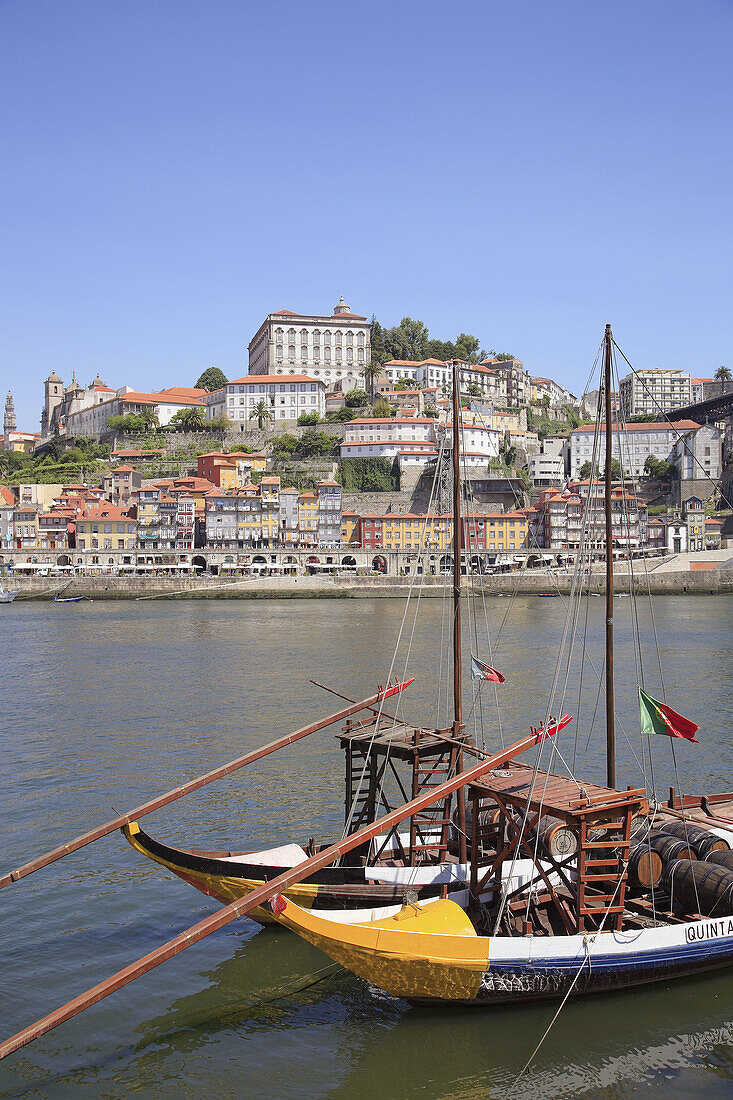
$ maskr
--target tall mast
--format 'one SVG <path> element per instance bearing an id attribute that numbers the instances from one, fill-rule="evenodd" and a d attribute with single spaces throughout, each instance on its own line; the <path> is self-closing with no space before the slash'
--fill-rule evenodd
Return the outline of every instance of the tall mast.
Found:
<path id="1" fill-rule="evenodd" d="M 462 676 L 461 621 L 461 558 L 463 535 L 461 507 L 460 452 L 460 364 L 454 360 L 453 367 L 453 428 L 452 451 L 453 491 L 453 679 L 454 714 L 453 737 L 459 739 L 463 731 L 461 680 Z M 456 793 L 459 841 L 458 859 L 461 864 L 467 863 L 468 851 L 466 829 L 466 787 L 460 787 Z M 463 771 L 463 748 L 458 750 L 456 765 L 457 772 Z"/>
<path id="2" fill-rule="evenodd" d="M 605 515 L 606 600 L 606 643 L 605 676 L 606 722 L 607 787 L 616 788 L 614 709 L 613 644 L 613 540 L 611 490 L 612 486 L 611 466 L 612 460 L 612 402 L 611 398 L 612 384 L 612 345 L 613 341 L 611 325 L 607 324 L 605 329 L 604 344 L 605 451 L 605 477 L 604 481 Z"/>
<path id="3" fill-rule="evenodd" d="M 453 679 L 454 718 L 455 734 L 459 734 L 462 723 L 462 698 L 461 685 L 462 663 L 461 640 L 461 562 L 462 538 L 460 463 L 460 394 L 459 367 L 454 360 L 453 369 L 453 437 L 452 442 L 453 498 Z"/>

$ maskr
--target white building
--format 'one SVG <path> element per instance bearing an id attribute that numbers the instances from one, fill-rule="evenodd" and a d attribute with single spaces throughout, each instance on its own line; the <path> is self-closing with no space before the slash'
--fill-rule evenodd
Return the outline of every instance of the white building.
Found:
<path id="1" fill-rule="evenodd" d="M 443 361 L 430 358 L 422 361 L 392 360 L 385 363 L 383 369 L 387 380 L 391 385 L 400 380 L 414 381 L 423 389 L 436 389 L 438 393 L 450 394 L 452 390 L 454 367 L 458 365 L 460 387 L 466 392 L 472 387 L 478 387 L 482 399 L 502 404 L 507 402 L 507 391 L 506 380 L 503 373 L 495 367 L 482 364 L 470 364 L 463 361 Z"/>
<path id="2" fill-rule="evenodd" d="M 672 425 L 658 422 L 642 423 L 628 423 L 620 428 L 618 424 L 612 425 L 613 436 L 612 457 L 619 461 L 627 476 L 638 477 L 645 475 L 644 465 L 649 454 L 659 460 L 669 460 L 673 447 L 679 435 L 699 428 L 694 421 L 684 420 Z M 570 434 L 570 478 L 579 478 L 582 465 L 592 460 L 594 443 L 595 425 L 586 425 L 574 429 Z M 605 434 L 601 429 L 598 450 L 598 460 L 600 469 L 605 459 Z"/>
<path id="3" fill-rule="evenodd" d="M 531 379 L 531 393 L 532 399 L 542 401 L 546 395 L 549 400 L 550 406 L 559 406 L 567 404 L 576 404 L 576 398 L 565 388 L 551 379 L 538 377 Z"/>
<path id="4" fill-rule="evenodd" d="M 651 420 L 660 413 L 691 405 L 692 395 L 690 375 L 680 369 L 666 368 L 649 368 L 629 374 L 621 379 L 619 388 L 620 416 L 623 421 L 635 415 L 647 415 Z"/>
<path id="5" fill-rule="evenodd" d="M 121 392 L 108 387 L 98 375 L 84 388 L 77 380 L 73 371 L 71 383 L 65 387 L 59 376 L 53 371 L 44 382 L 44 406 L 41 417 L 42 436 L 46 438 L 58 431 L 61 436 L 82 433 L 70 431 L 68 422 L 71 415 L 108 401 Z"/>
<path id="6" fill-rule="evenodd" d="M 182 387 L 173 387 L 154 393 L 133 392 L 127 387 L 122 387 L 114 396 L 101 402 L 68 414 L 65 423 L 66 436 L 77 436 L 89 438 L 98 438 L 108 430 L 108 422 L 111 417 L 141 414 L 144 409 L 153 409 L 161 426 L 168 424 L 176 413 L 185 409 L 204 409 L 205 390 Z"/>
<path id="7" fill-rule="evenodd" d="M 257 426 L 257 421 L 253 414 L 259 403 L 264 402 L 270 415 L 269 423 L 282 426 L 285 421 L 296 422 L 301 414 L 317 413 L 320 419 L 325 415 L 325 382 L 302 374 L 293 374 L 288 376 L 259 374 L 234 380 L 222 388 L 205 395 L 206 419 L 210 421 L 226 415 L 241 432 Z"/>
<path id="8" fill-rule="evenodd" d="M 444 434 L 446 439 L 445 448 L 450 451 L 453 430 L 430 418 L 408 417 L 360 418 L 344 423 L 345 435 L 340 454 L 342 458 L 378 458 L 399 459 L 401 466 L 409 467 L 424 466 L 438 455 L 440 442 Z M 490 459 L 498 456 L 501 433 L 495 429 L 476 425 L 466 425 L 462 430 L 461 450 L 462 461 L 468 465 L 486 465 Z"/>
<path id="9" fill-rule="evenodd" d="M 365 316 L 353 314 L 342 297 L 331 316 L 303 315 L 287 310 L 281 310 L 268 315 L 249 344 L 249 374 L 273 376 L 303 374 L 325 383 L 327 390 L 336 388 L 347 391 L 364 385 L 363 369 L 370 360 L 370 325 Z"/>
<path id="10" fill-rule="evenodd" d="M 562 486 L 564 479 L 564 460 L 562 455 L 544 454 L 528 454 L 528 465 L 529 475 L 534 484 L 539 487 Z"/>

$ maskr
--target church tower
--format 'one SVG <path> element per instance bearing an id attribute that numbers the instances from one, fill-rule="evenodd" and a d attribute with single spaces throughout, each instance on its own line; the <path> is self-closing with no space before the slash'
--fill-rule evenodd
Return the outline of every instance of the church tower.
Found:
<path id="1" fill-rule="evenodd" d="M 52 416 L 54 409 L 64 400 L 64 387 L 61 378 L 53 371 L 44 382 L 45 396 L 44 407 L 41 418 L 41 429 L 44 436 L 49 434 Z"/>
<path id="2" fill-rule="evenodd" d="M 3 432 L 6 439 L 11 432 L 17 431 L 17 425 L 12 394 L 9 392 L 6 398 L 5 407 Z"/>

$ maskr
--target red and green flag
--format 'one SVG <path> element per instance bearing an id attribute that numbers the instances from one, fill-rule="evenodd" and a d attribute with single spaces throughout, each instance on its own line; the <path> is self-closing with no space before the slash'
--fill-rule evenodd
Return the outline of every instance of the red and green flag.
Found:
<path id="1" fill-rule="evenodd" d="M 673 738 L 684 739 L 699 743 L 694 735 L 699 728 L 697 724 L 686 718 L 665 704 L 654 699 L 639 688 L 642 733 L 653 734 L 662 734 Z"/>

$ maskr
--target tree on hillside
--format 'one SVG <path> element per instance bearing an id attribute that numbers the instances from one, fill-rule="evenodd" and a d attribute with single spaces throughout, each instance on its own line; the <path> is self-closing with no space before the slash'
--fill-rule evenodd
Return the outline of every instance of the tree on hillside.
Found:
<path id="1" fill-rule="evenodd" d="M 516 358 L 513 354 L 509 353 L 498 353 L 494 355 L 495 359 L 501 362 L 508 361 L 512 360 Z"/>
<path id="2" fill-rule="evenodd" d="M 257 419 L 259 429 L 263 430 L 268 422 L 272 421 L 273 416 L 266 402 L 261 400 L 253 408 L 249 415 L 249 419 Z"/>
<path id="3" fill-rule="evenodd" d="M 222 388 L 227 384 L 228 380 L 222 371 L 217 367 L 210 367 L 203 372 L 195 383 L 195 388 L 205 389 L 208 393 Z"/>
<path id="4" fill-rule="evenodd" d="M 380 398 L 373 404 L 371 411 L 368 415 L 375 418 L 387 418 L 394 415 L 394 411 L 392 408 L 384 399 Z"/>
<path id="5" fill-rule="evenodd" d="M 612 458 L 611 463 L 611 475 L 613 480 L 621 480 L 622 474 L 621 467 L 617 459 Z M 590 461 L 586 461 L 582 466 L 580 472 L 581 479 L 585 479 L 591 477 L 592 465 Z M 602 470 L 598 470 L 596 474 L 596 478 L 600 478 Z"/>
<path id="6" fill-rule="evenodd" d="M 427 357 L 428 341 L 428 330 L 423 322 L 405 316 L 397 326 L 384 331 L 384 346 L 388 359 L 421 360 Z"/>
<path id="7" fill-rule="evenodd" d="M 384 330 L 381 325 L 377 320 L 375 315 L 372 315 L 370 326 L 370 336 L 371 358 L 372 362 L 382 365 L 389 357 L 385 349 Z"/>
<path id="8" fill-rule="evenodd" d="M 730 381 L 733 376 L 729 368 L 723 365 L 721 365 L 715 373 L 714 378 L 718 381 Z"/>
<path id="9" fill-rule="evenodd" d="M 204 410 L 201 408 L 184 408 L 175 413 L 169 422 L 171 426 L 180 431 L 199 431 L 205 429 L 206 425 Z"/>
<path id="10" fill-rule="evenodd" d="M 460 333 L 455 342 L 457 357 L 471 363 L 477 363 L 484 353 L 480 351 L 480 343 L 479 339 L 471 335 L 464 333 Z"/>
<path id="11" fill-rule="evenodd" d="M 372 360 L 363 367 L 363 373 L 370 397 L 373 399 L 374 395 L 374 388 L 377 381 L 383 374 L 383 364 L 372 356 Z"/>
<path id="12" fill-rule="evenodd" d="M 345 405 L 350 408 L 357 408 L 365 406 L 368 404 L 368 398 L 366 392 L 362 389 L 356 388 L 347 392 L 344 397 Z"/>

